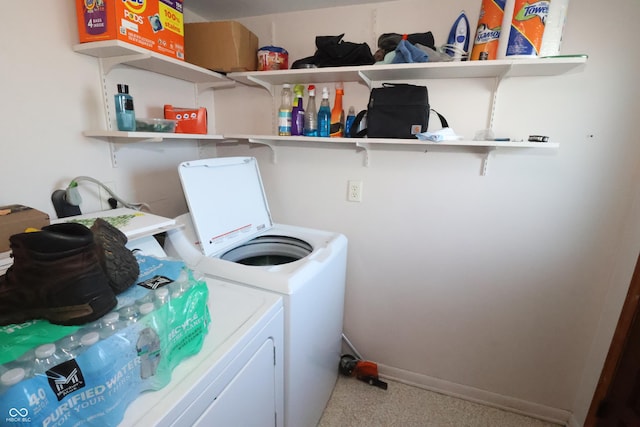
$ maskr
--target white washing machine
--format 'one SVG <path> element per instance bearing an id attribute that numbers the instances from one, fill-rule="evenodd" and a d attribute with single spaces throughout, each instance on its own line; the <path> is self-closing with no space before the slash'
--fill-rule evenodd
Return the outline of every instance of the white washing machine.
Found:
<path id="1" fill-rule="evenodd" d="M 235 283 L 273 292 L 283 296 L 285 321 L 284 388 L 284 424 L 288 427 L 316 426 L 329 399 L 337 379 L 341 348 L 347 251 L 347 239 L 343 234 L 272 223 L 256 159 L 251 157 L 234 157 L 199 160 L 180 164 L 179 173 L 190 213 L 176 218 L 183 228 L 168 232 L 165 248 L 168 254 L 184 259 L 191 267 L 206 275 Z"/>

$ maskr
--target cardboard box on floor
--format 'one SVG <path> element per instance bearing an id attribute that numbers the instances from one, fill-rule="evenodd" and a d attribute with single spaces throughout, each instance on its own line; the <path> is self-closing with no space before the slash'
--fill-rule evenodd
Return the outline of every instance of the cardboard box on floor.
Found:
<path id="1" fill-rule="evenodd" d="M 34 228 L 39 229 L 50 224 L 49 215 L 38 210 L 26 206 L 14 204 L 16 205 L 0 206 L 0 252 L 10 251 L 9 243 L 9 239 L 12 235 L 24 232 L 28 228 Z"/>
<path id="2" fill-rule="evenodd" d="M 258 37 L 241 24 L 234 21 L 222 21 L 218 22 L 190 23 L 184 25 L 185 39 L 185 61 L 218 72 L 253 71 L 257 70 Z"/>

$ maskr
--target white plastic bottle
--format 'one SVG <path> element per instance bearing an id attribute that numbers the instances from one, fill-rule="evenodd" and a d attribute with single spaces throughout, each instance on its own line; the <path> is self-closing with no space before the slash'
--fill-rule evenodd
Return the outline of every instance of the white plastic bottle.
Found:
<path id="1" fill-rule="evenodd" d="M 292 116 L 292 95 L 291 88 L 289 84 L 284 84 L 281 94 L 281 104 L 278 113 L 278 136 L 291 136 Z"/>

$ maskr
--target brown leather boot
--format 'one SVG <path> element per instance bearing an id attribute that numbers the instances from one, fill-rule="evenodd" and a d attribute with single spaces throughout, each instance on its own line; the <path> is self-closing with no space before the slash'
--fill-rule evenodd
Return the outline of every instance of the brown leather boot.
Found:
<path id="1" fill-rule="evenodd" d="M 139 273 L 139 265 L 133 253 L 125 246 L 128 240 L 125 234 L 117 228 L 101 218 L 97 218 L 91 228 L 96 244 L 98 259 L 109 281 L 109 284 L 116 295 L 129 288 L 138 279 Z"/>
<path id="2" fill-rule="evenodd" d="M 9 238 L 14 262 L 4 276 L 0 276 L 0 325 L 24 322 L 33 319 L 46 319 L 55 324 L 68 325 L 78 325 L 97 320 L 116 306 L 117 300 L 100 265 L 96 252 L 93 234 L 85 225 L 74 223 L 63 223 L 45 227 L 42 231 L 16 234 Z"/>

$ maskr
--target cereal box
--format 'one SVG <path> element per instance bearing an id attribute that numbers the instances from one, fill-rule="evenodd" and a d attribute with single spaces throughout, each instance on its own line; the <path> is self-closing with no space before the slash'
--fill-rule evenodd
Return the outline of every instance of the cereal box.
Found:
<path id="1" fill-rule="evenodd" d="M 184 39 L 183 0 L 76 0 L 76 10 L 80 43 L 110 40 L 120 40 L 184 61 Z"/>

